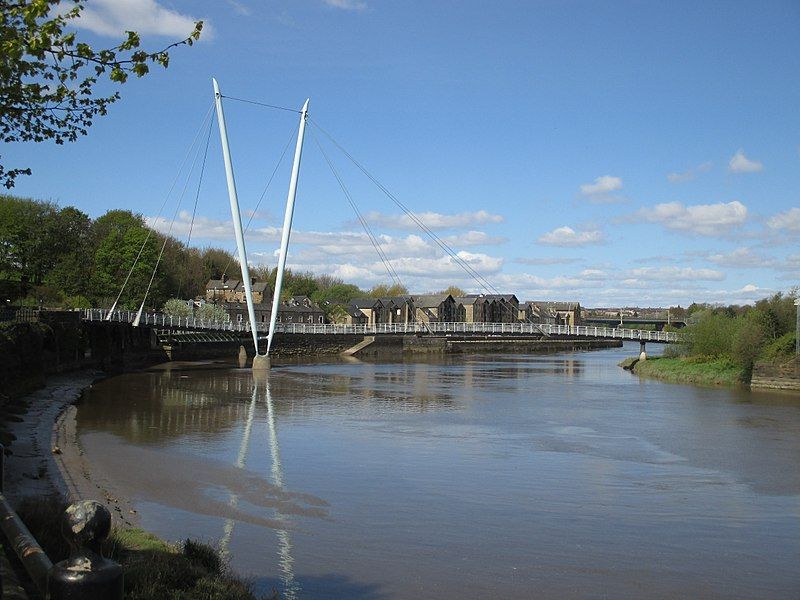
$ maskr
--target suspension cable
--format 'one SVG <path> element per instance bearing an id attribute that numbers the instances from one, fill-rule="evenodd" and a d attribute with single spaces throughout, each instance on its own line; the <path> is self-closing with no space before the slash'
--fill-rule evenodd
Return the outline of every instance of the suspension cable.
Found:
<path id="1" fill-rule="evenodd" d="M 419 217 L 397 198 L 375 177 L 345 149 L 328 132 L 312 119 L 308 118 L 312 124 L 324 134 L 344 155 L 396 205 L 424 232 L 472 278 L 483 288 L 493 292 L 499 296 L 503 295 L 484 277 L 475 270 L 472 266 L 459 256 L 455 252 L 449 245 L 432 231 Z M 511 308 L 506 307 L 509 311 L 513 312 Z"/>
<path id="2" fill-rule="evenodd" d="M 194 201 L 193 209 L 187 237 L 186 245 L 187 251 L 190 245 L 199 197 L 204 174 L 210 139 L 211 133 L 213 128 L 210 123 L 208 130 L 203 157 L 198 183 Z M 182 270 L 178 288 L 177 298 L 180 298 L 182 289 L 184 275 L 184 271 Z"/>
<path id="3" fill-rule="evenodd" d="M 204 117 L 198 130 L 183 159 L 155 218 L 157 221 L 160 216 L 178 180 L 199 136 L 205 128 L 205 123 L 211 114 L 214 107 L 213 100 L 210 106 Z M 144 240 L 116 298 L 108 315 L 110 315 L 118 303 L 131 277 L 135 267 L 142 255 L 148 241 L 153 232 L 152 228 L 148 227 L 146 236 Z"/>
<path id="4" fill-rule="evenodd" d="M 345 185 L 319 141 L 312 128 L 312 135 L 316 144 L 343 192 L 347 200 L 357 217 L 393 282 L 402 287 L 402 281 L 385 253 L 379 244 L 367 221 L 362 215 L 351 195 Z"/>
<path id="5" fill-rule="evenodd" d="M 291 112 L 299 114 L 303 112 L 300 110 L 284 107 L 265 103 L 251 100 L 234 97 L 225 95 L 221 95 L 221 97 L 240 102 L 269 108 Z"/>
<path id="6" fill-rule="evenodd" d="M 243 232 L 243 236 L 247 233 L 256 213 L 268 190 L 277 172 L 280 167 L 291 144 L 299 128 L 299 123 L 295 127 L 287 141 L 282 153 L 271 174 L 254 208 L 250 213 L 248 220 Z M 234 259 L 233 258 L 229 258 L 228 262 L 223 270 L 223 274 L 227 273 L 227 271 Z"/>
<path id="7" fill-rule="evenodd" d="M 152 285 L 165 250 L 166 246 L 169 241 L 171 232 L 178 215 L 181 204 L 189 185 L 189 182 L 200 152 L 200 146 L 198 146 L 190 167 L 185 184 L 179 197 L 168 229 L 164 237 L 164 241 L 158 256 L 142 301 L 142 308 L 145 303 Z M 198 185 L 198 191 L 201 186 L 204 168 L 201 169 Z M 207 138 L 210 139 L 210 134 L 214 120 L 210 120 L 208 127 L 209 132 Z M 203 168 L 205 163 L 205 155 L 204 153 Z"/>

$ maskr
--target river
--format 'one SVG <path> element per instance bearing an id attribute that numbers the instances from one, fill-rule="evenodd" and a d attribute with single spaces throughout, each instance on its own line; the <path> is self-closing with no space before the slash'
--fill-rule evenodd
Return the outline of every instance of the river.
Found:
<path id="1" fill-rule="evenodd" d="M 470 355 L 381 363 L 352 361 L 289 365 L 272 369 L 267 380 L 254 381 L 251 370 L 226 367 L 167 368 L 109 378 L 89 390 L 77 410 L 79 440 L 94 467 L 110 475 L 136 506 L 143 527 L 166 539 L 216 540 L 236 571 L 253 579 L 259 591 L 279 590 L 285 599 L 473 598 L 796 598 L 800 596 L 800 403 L 798 396 L 642 381 L 615 365 L 638 350 L 637 343 L 620 349 L 555 355 Z"/>

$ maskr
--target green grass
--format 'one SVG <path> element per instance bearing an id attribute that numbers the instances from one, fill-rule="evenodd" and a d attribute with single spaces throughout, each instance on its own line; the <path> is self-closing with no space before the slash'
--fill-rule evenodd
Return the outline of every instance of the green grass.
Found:
<path id="1" fill-rule="evenodd" d="M 642 377 L 658 379 L 675 383 L 686 383 L 706 385 L 737 385 L 745 382 L 746 374 L 745 370 L 728 359 L 697 356 L 692 357 L 670 358 L 652 358 L 636 364 L 634 372 Z"/>
<path id="2" fill-rule="evenodd" d="M 103 555 L 121 564 L 124 571 L 126 600 L 257 600 L 250 584 L 230 571 L 217 550 L 211 545 L 190 540 L 177 544 L 171 544 L 142 529 L 114 529 L 102 548 Z M 57 498 L 26 499 L 19 507 L 18 514 L 50 558 L 55 563 L 69 557 L 69 547 L 60 533 L 60 520 L 66 505 Z M 264 600 L 278 600 L 277 593 L 273 593 Z"/>

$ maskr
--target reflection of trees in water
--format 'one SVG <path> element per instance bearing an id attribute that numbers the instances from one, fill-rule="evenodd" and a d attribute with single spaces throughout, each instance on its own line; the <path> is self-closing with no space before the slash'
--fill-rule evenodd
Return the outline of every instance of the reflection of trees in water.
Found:
<path id="1" fill-rule="evenodd" d="M 471 358 L 467 364 L 470 370 L 471 384 L 483 387 L 496 387 L 498 381 L 519 380 L 526 381 L 541 375 L 555 375 L 571 377 L 577 377 L 584 372 L 585 364 L 582 360 L 568 357 L 520 356 L 515 355 L 503 357 L 494 356 Z"/>
<path id="2" fill-rule="evenodd" d="M 203 439 L 213 439 L 247 421 L 252 399 L 253 374 L 247 370 L 205 370 L 128 374 L 106 380 L 96 385 L 85 394 L 78 411 L 78 425 L 81 430 L 101 430 L 138 443 L 157 443 L 187 434 Z M 423 364 L 397 364 L 383 365 L 361 364 L 354 369 L 352 365 L 295 371 L 274 369 L 269 376 L 275 415 L 303 417 L 322 409 L 327 412 L 348 411 L 355 405 L 378 406 L 380 411 L 413 412 L 449 409 L 454 406 L 453 389 L 471 384 L 461 375 L 444 374 L 442 367 Z M 262 418 L 260 404 L 257 418 Z"/>
<path id="3" fill-rule="evenodd" d="M 242 401 L 244 394 L 249 394 L 249 377 L 234 373 L 215 371 L 208 373 L 193 372 L 191 375 L 180 377 L 167 373 L 132 374 L 110 379 L 95 385 L 84 397 L 78 409 L 78 426 L 83 430 L 104 430 L 133 441 L 146 443 L 156 442 L 189 433 L 210 437 L 236 426 L 247 417 L 248 405 Z"/>

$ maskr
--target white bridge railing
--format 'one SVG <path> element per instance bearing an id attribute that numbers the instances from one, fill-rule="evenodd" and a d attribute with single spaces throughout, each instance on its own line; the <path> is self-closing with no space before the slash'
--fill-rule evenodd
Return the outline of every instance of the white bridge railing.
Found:
<path id="1" fill-rule="evenodd" d="M 444 334 L 471 333 L 494 334 L 543 334 L 658 342 L 665 343 L 680 341 L 680 333 L 591 326 L 576 326 L 523 323 L 465 323 L 461 322 L 439 323 L 416 323 L 405 323 L 362 325 L 283 323 L 276 324 L 276 333 L 303 334 L 352 334 L 365 335 L 409 333 L 439 333 Z M 143 313 L 139 324 L 170 328 L 241 332 L 250 332 L 249 322 L 213 321 L 189 317 L 175 317 L 157 313 Z M 106 320 L 109 311 L 102 309 L 89 309 L 84 311 L 84 319 L 91 321 Z M 132 323 L 137 313 L 126 311 L 114 311 L 111 320 Z M 257 332 L 268 333 L 268 323 L 257 323 Z"/>

